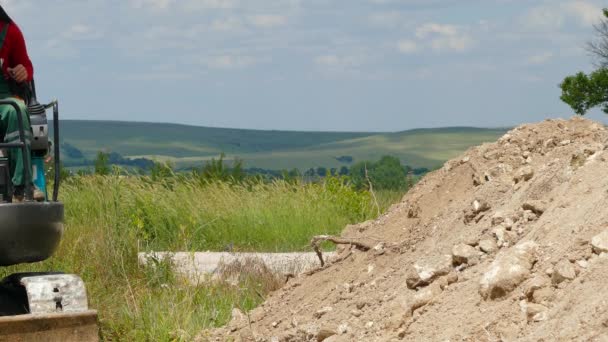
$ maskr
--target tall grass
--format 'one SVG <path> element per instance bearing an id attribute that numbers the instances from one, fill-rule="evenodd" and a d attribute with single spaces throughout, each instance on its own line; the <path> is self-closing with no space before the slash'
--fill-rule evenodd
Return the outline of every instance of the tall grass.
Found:
<path id="1" fill-rule="evenodd" d="M 202 329 L 226 323 L 233 308 L 248 310 L 258 305 L 271 287 L 263 277 L 246 277 L 236 286 L 219 283 L 194 287 L 172 273 L 170 265 L 142 266 L 137 263 L 137 252 L 151 250 L 196 251 L 232 249 L 238 251 L 286 251 L 307 250 L 311 235 L 337 233 L 347 224 L 372 218 L 377 215 L 377 208 L 369 193 L 355 191 L 341 179 L 329 178 L 322 183 L 308 184 L 277 181 L 270 183 L 253 182 L 238 184 L 223 182 L 203 182 L 195 178 L 178 176 L 158 179 L 142 176 L 110 176 L 73 176 L 62 185 L 61 199 L 65 205 L 65 229 L 64 238 L 55 256 L 42 263 L 12 267 L 0 271 L 5 275 L 21 271 L 61 271 L 80 275 L 86 283 L 91 306 L 99 311 L 103 339 L 120 341 L 169 341 L 190 340 Z M 381 211 L 390 204 L 379 195 Z M 393 201 L 399 194 L 391 194 L 388 198 Z"/>

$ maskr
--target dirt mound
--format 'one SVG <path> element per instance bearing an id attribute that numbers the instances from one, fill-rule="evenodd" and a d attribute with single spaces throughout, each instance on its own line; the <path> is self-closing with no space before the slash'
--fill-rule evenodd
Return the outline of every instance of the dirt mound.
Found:
<path id="1" fill-rule="evenodd" d="M 291 280 L 248 316 L 234 311 L 233 320 L 224 328 L 201 334 L 200 340 L 292 341 L 608 341 L 608 150 L 608 131 L 600 124 L 580 118 L 568 120 L 551 120 L 514 129 L 496 142 L 475 147 L 426 177 L 385 215 L 374 221 L 347 227 L 342 235 L 376 247 L 365 251 L 356 247 L 340 249 L 335 262 L 310 275 Z"/>

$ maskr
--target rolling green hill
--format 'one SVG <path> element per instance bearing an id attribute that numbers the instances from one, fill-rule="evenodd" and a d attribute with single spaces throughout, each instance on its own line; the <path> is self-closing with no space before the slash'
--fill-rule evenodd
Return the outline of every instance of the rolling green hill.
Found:
<path id="1" fill-rule="evenodd" d="M 115 152 L 129 158 L 143 157 L 161 161 L 171 161 L 178 167 L 198 166 L 223 152 L 230 159 L 236 157 L 244 160 L 245 166 L 276 170 L 298 168 L 303 170 L 313 167 L 334 167 L 349 166 L 348 162 L 337 160 L 342 156 L 351 156 L 355 161 L 376 160 L 383 155 L 394 155 L 410 166 L 432 168 L 440 166 L 444 161 L 457 155 L 472 146 L 497 139 L 507 129 L 490 129 L 463 127 L 412 130 L 393 133 L 349 132 L 309 132 L 231 129 L 202 127 L 172 124 L 129 122 L 62 120 L 60 125 L 64 150 L 64 161 L 77 165 L 80 158 L 69 158 L 66 148 L 73 147 L 81 151 L 86 159 L 93 159 L 99 150 Z"/>

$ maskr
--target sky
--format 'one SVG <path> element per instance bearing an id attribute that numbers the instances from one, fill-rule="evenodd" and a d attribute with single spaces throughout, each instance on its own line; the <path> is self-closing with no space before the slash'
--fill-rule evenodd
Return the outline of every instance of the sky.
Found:
<path id="1" fill-rule="evenodd" d="M 592 0 L 190 0 L 0 0 L 1 4 L 23 30 L 34 66 L 40 100 L 60 99 L 63 118 L 70 119 L 166 122 L 205 126 L 258 129 L 346 131 L 397 131 L 415 128 L 455 126 L 500 127 L 574 115 L 569 107 L 561 102 L 559 84 L 567 75 L 594 68 L 584 44 L 594 36 L 593 24 L 601 18 L 602 1 Z M 589 117 L 604 121 L 604 114 L 594 111 Z"/>

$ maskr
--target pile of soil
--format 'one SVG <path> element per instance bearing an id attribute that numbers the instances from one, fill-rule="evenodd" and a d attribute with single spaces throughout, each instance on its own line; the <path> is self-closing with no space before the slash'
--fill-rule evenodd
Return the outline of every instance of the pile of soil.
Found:
<path id="1" fill-rule="evenodd" d="M 334 262 L 311 274 L 289 280 L 285 286 L 271 295 L 263 305 L 248 314 L 234 310 L 232 320 L 226 327 L 201 333 L 199 340 L 277 341 L 608 341 L 608 130 L 598 123 L 580 118 L 548 121 L 517 127 L 495 142 L 472 148 L 459 157 L 446 163 L 443 168 L 428 175 L 386 214 L 374 221 L 347 227 L 341 236 L 359 242 L 360 246 L 341 246 Z"/>

